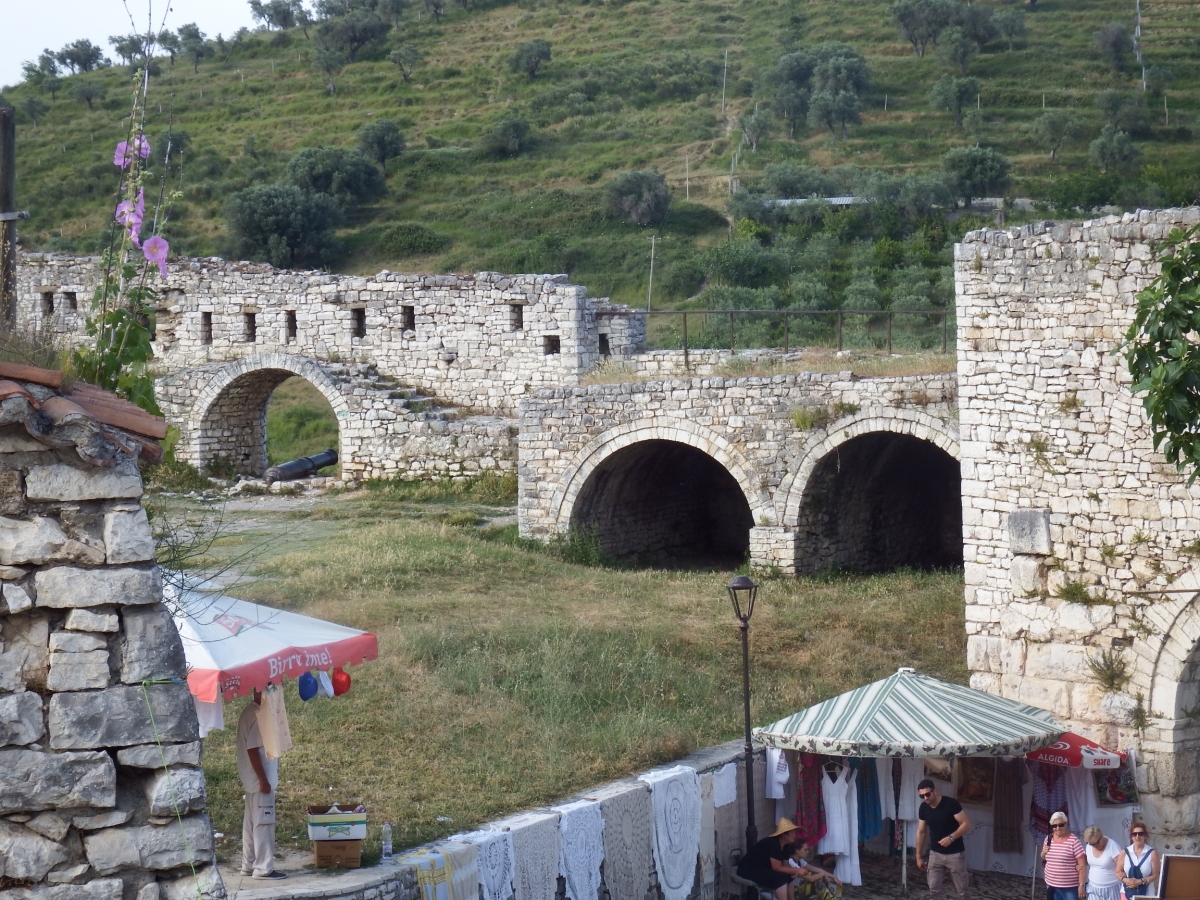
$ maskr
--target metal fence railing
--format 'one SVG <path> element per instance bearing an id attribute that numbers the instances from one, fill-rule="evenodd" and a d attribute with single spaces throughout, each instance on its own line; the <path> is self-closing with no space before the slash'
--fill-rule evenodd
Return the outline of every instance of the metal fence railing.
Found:
<path id="1" fill-rule="evenodd" d="M 856 349 L 882 351 L 891 354 L 895 350 L 948 352 L 955 313 L 951 310 L 775 310 L 734 309 L 730 310 L 617 310 L 598 312 L 598 317 L 647 317 L 647 349 L 683 350 L 685 367 L 690 365 L 688 351 L 704 349 L 780 349 L 784 352 L 802 349 Z"/>

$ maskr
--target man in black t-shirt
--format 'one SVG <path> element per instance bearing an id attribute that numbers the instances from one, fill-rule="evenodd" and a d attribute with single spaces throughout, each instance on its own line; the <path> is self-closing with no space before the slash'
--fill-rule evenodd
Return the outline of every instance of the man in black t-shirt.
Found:
<path id="1" fill-rule="evenodd" d="M 916 865 L 926 871 L 931 900 L 941 900 L 945 872 L 949 872 L 957 893 L 959 900 L 969 900 L 969 876 L 966 863 L 963 837 L 970 828 L 969 820 L 957 799 L 940 796 L 931 780 L 925 779 L 918 784 L 918 793 L 921 801 L 916 842 Z M 928 863 L 923 859 L 927 840 L 930 853 Z"/>

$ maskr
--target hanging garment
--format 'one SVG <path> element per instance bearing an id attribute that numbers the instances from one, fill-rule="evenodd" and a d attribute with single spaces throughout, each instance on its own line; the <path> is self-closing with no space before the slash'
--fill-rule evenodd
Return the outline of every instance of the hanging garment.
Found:
<path id="1" fill-rule="evenodd" d="M 745 850 L 745 808 L 744 797 L 739 803 L 736 794 L 737 788 L 744 783 L 739 775 L 737 765 L 733 763 L 735 796 L 733 802 L 716 808 L 714 820 L 718 877 L 717 890 L 718 896 L 725 897 L 738 894 L 739 889 L 730 879 L 730 874 L 733 870 L 732 861 L 732 852 L 736 849 Z"/>
<path id="2" fill-rule="evenodd" d="M 796 809 L 794 821 L 798 829 L 796 839 L 807 844 L 815 845 L 826 834 L 826 817 L 822 794 L 821 771 L 821 759 L 815 755 L 804 753 L 799 756 L 797 771 L 797 788 Z"/>
<path id="3" fill-rule="evenodd" d="M 1097 793 L 1093 771 L 1082 767 L 1061 767 L 1061 778 L 1065 786 L 1066 808 L 1069 812 L 1069 819 L 1080 833 L 1087 825 L 1096 824 L 1108 834 L 1107 822 L 1098 821 L 1098 812 Z"/>
<path id="4" fill-rule="evenodd" d="M 1026 761 L 1033 780 L 1033 793 L 1030 809 L 1030 830 L 1043 836 L 1047 836 L 1051 833 L 1049 818 L 1055 811 L 1062 811 L 1070 817 L 1067 801 L 1067 788 L 1062 767 L 1030 761 Z"/>
<path id="5" fill-rule="evenodd" d="M 1022 809 L 1024 764 L 1020 757 L 1007 760 L 1001 759 L 996 760 L 995 785 L 993 803 L 993 853 L 1023 853 Z"/>
<path id="6" fill-rule="evenodd" d="M 482 830 L 454 836 L 450 839 L 473 844 L 477 847 L 477 880 L 482 893 L 481 900 L 507 900 L 514 894 L 514 850 L 511 832 L 506 831 Z"/>
<path id="7" fill-rule="evenodd" d="M 212 730 L 223 730 L 225 726 L 224 722 L 223 705 L 220 696 L 213 702 L 202 701 L 192 695 L 199 725 L 199 737 L 204 739 Z"/>
<path id="8" fill-rule="evenodd" d="M 556 813 L 544 811 L 532 811 L 503 820 L 503 824 L 509 828 L 512 837 L 514 861 L 514 900 L 554 900 L 559 870 L 559 818 Z"/>
<path id="9" fill-rule="evenodd" d="M 714 774 L 713 801 L 714 808 L 720 808 L 736 801 L 737 793 L 737 776 L 738 766 L 736 762 L 729 762 Z"/>
<path id="10" fill-rule="evenodd" d="M 880 815 L 882 819 L 896 820 L 896 788 L 894 784 L 892 774 L 893 764 L 899 760 L 881 757 L 874 759 L 880 803 Z"/>
<path id="11" fill-rule="evenodd" d="M 900 820 L 911 821 L 915 822 L 918 818 L 919 801 L 918 794 L 918 784 L 924 777 L 924 767 L 922 759 L 904 758 L 900 760 L 902 776 L 898 799 L 898 810 L 897 815 Z"/>
<path id="12" fill-rule="evenodd" d="M 699 848 L 699 833 L 701 816 L 699 779 L 694 769 L 686 766 L 676 766 L 669 769 L 653 771 L 639 776 L 639 780 L 646 782 L 651 787 L 651 798 L 654 817 L 654 859 L 660 887 L 665 900 L 684 900 L 692 891 Z"/>
<path id="13" fill-rule="evenodd" d="M 270 759 L 278 759 L 293 747 L 287 716 L 283 692 L 277 685 L 269 684 L 262 694 L 262 702 L 256 715 L 265 755 Z"/>
<path id="14" fill-rule="evenodd" d="M 881 806 L 877 778 L 877 769 L 872 759 L 850 759 L 849 764 L 857 773 L 855 785 L 857 790 L 857 841 L 865 843 L 883 832 L 883 827 L 880 811 Z"/>
<path id="15" fill-rule="evenodd" d="M 842 775 L 846 785 L 846 818 L 848 842 L 848 853 L 838 854 L 835 872 L 844 883 L 857 886 L 862 884 L 857 836 L 859 827 L 858 820 L 857 771 L 847 768 Z"/>
<path id="16" fill-rule="evenodd" d="M 566 883 L 566 896 L 571 900 L 597 900 L 601 879 L 601 864 L 604 858 L 603 832 L 604 826 L 600 805 L 592 801 L 582 800 L 554 808 L 559 814 L 560 855 L 559 870 Z"/>
<path id="17" fill-rule="evenodd" d="M 604 823 L 603 832 L 604 852 L 603 873 L 610 900 L 643 900 L 650 884 L 652 833 L 652 814 L 650 792 L 643 783 L 629 783 L 626 790 L 600 798 L 600 807 Z"/>
<path id="18" fill-rule="evenodd" d="M 785 787 L 790 776 L 790 772 L 784 750 L 769 748 L 766 751 L 766 799 L 783 799 L 785 795 Z"/>
<path id="19" fill-rule="evenodd" d="M 821 781 L 826 818 L 827 832 L 818 843 L 818 851 L 823 854 L 827 853 L 842 854 L 849 853 L 850 840 L 847 795 L 849 784 L 846 777 L 850 770 L 842 767 L 838 779 L 831 778 L 828 772 L 822 770 Z"/>
<path id="20" fill-rule="evenodd" d="M 479 891 L 476 847 L 472 843 L 439 842 L 432 848 L 418 851 L 402 858 L 398 862 L 414 864 L 417 868 L 417 884 L 423 900 L 478 900 Z"/>

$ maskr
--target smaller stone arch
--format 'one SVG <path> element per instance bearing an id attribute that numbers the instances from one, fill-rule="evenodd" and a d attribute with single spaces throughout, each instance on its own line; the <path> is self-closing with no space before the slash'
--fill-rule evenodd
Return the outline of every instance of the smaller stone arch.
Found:
<path id="1" fill-rule="evenodd" d="M 180 448 L 186 448 L 186 458 L 196 466 L 203 467 L 216 458 L 227 458 L 236 470 L 244 474 L 261 475 L 266 467 L 266 407 L 274 389 L 289 377 L 298 376 L 312 384 L 330 404 L 339 422 L 339 456 L 345 444 L 344 423 L 351 413 L 348 401 L 330 374 L 314 360 L 287 354 L 255 354 L 232 362 L 194 370 L 203 385 L 182 417 Z"/>
<path id="2" fill-rule="evenodd" d="M 931 443 L 956 460 L 960 458 L 959 434 L 956 422 L 935 417 L 921 410 L 889 407 L 877 407 L 863 410 L 853 415 L 838 420 L 825 428 L 814 431 L 803 445 L 797 466 L 782 482 L 776 494 L 775 507 L 777 520 L 786 527 L 795 527 L 800 518 L 804 495 L 816 466 L 831 452 L 855 438 L 876 432 L 883 432 L 906 435 Z"/>

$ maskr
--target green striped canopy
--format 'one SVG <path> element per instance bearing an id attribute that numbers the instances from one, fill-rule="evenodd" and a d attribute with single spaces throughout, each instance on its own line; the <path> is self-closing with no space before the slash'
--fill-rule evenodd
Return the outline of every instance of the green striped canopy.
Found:
<path id="1" fill-rule="evenodd" d="M 900 669 L 895 675 L 830 699 L 753 732 L 763 746 L 831 755 L 858 757 L 929 757 L 1022 755 L 1053 743 L 1066 730 L 1048 711 L 919 674 L 911 669 Z"/>

